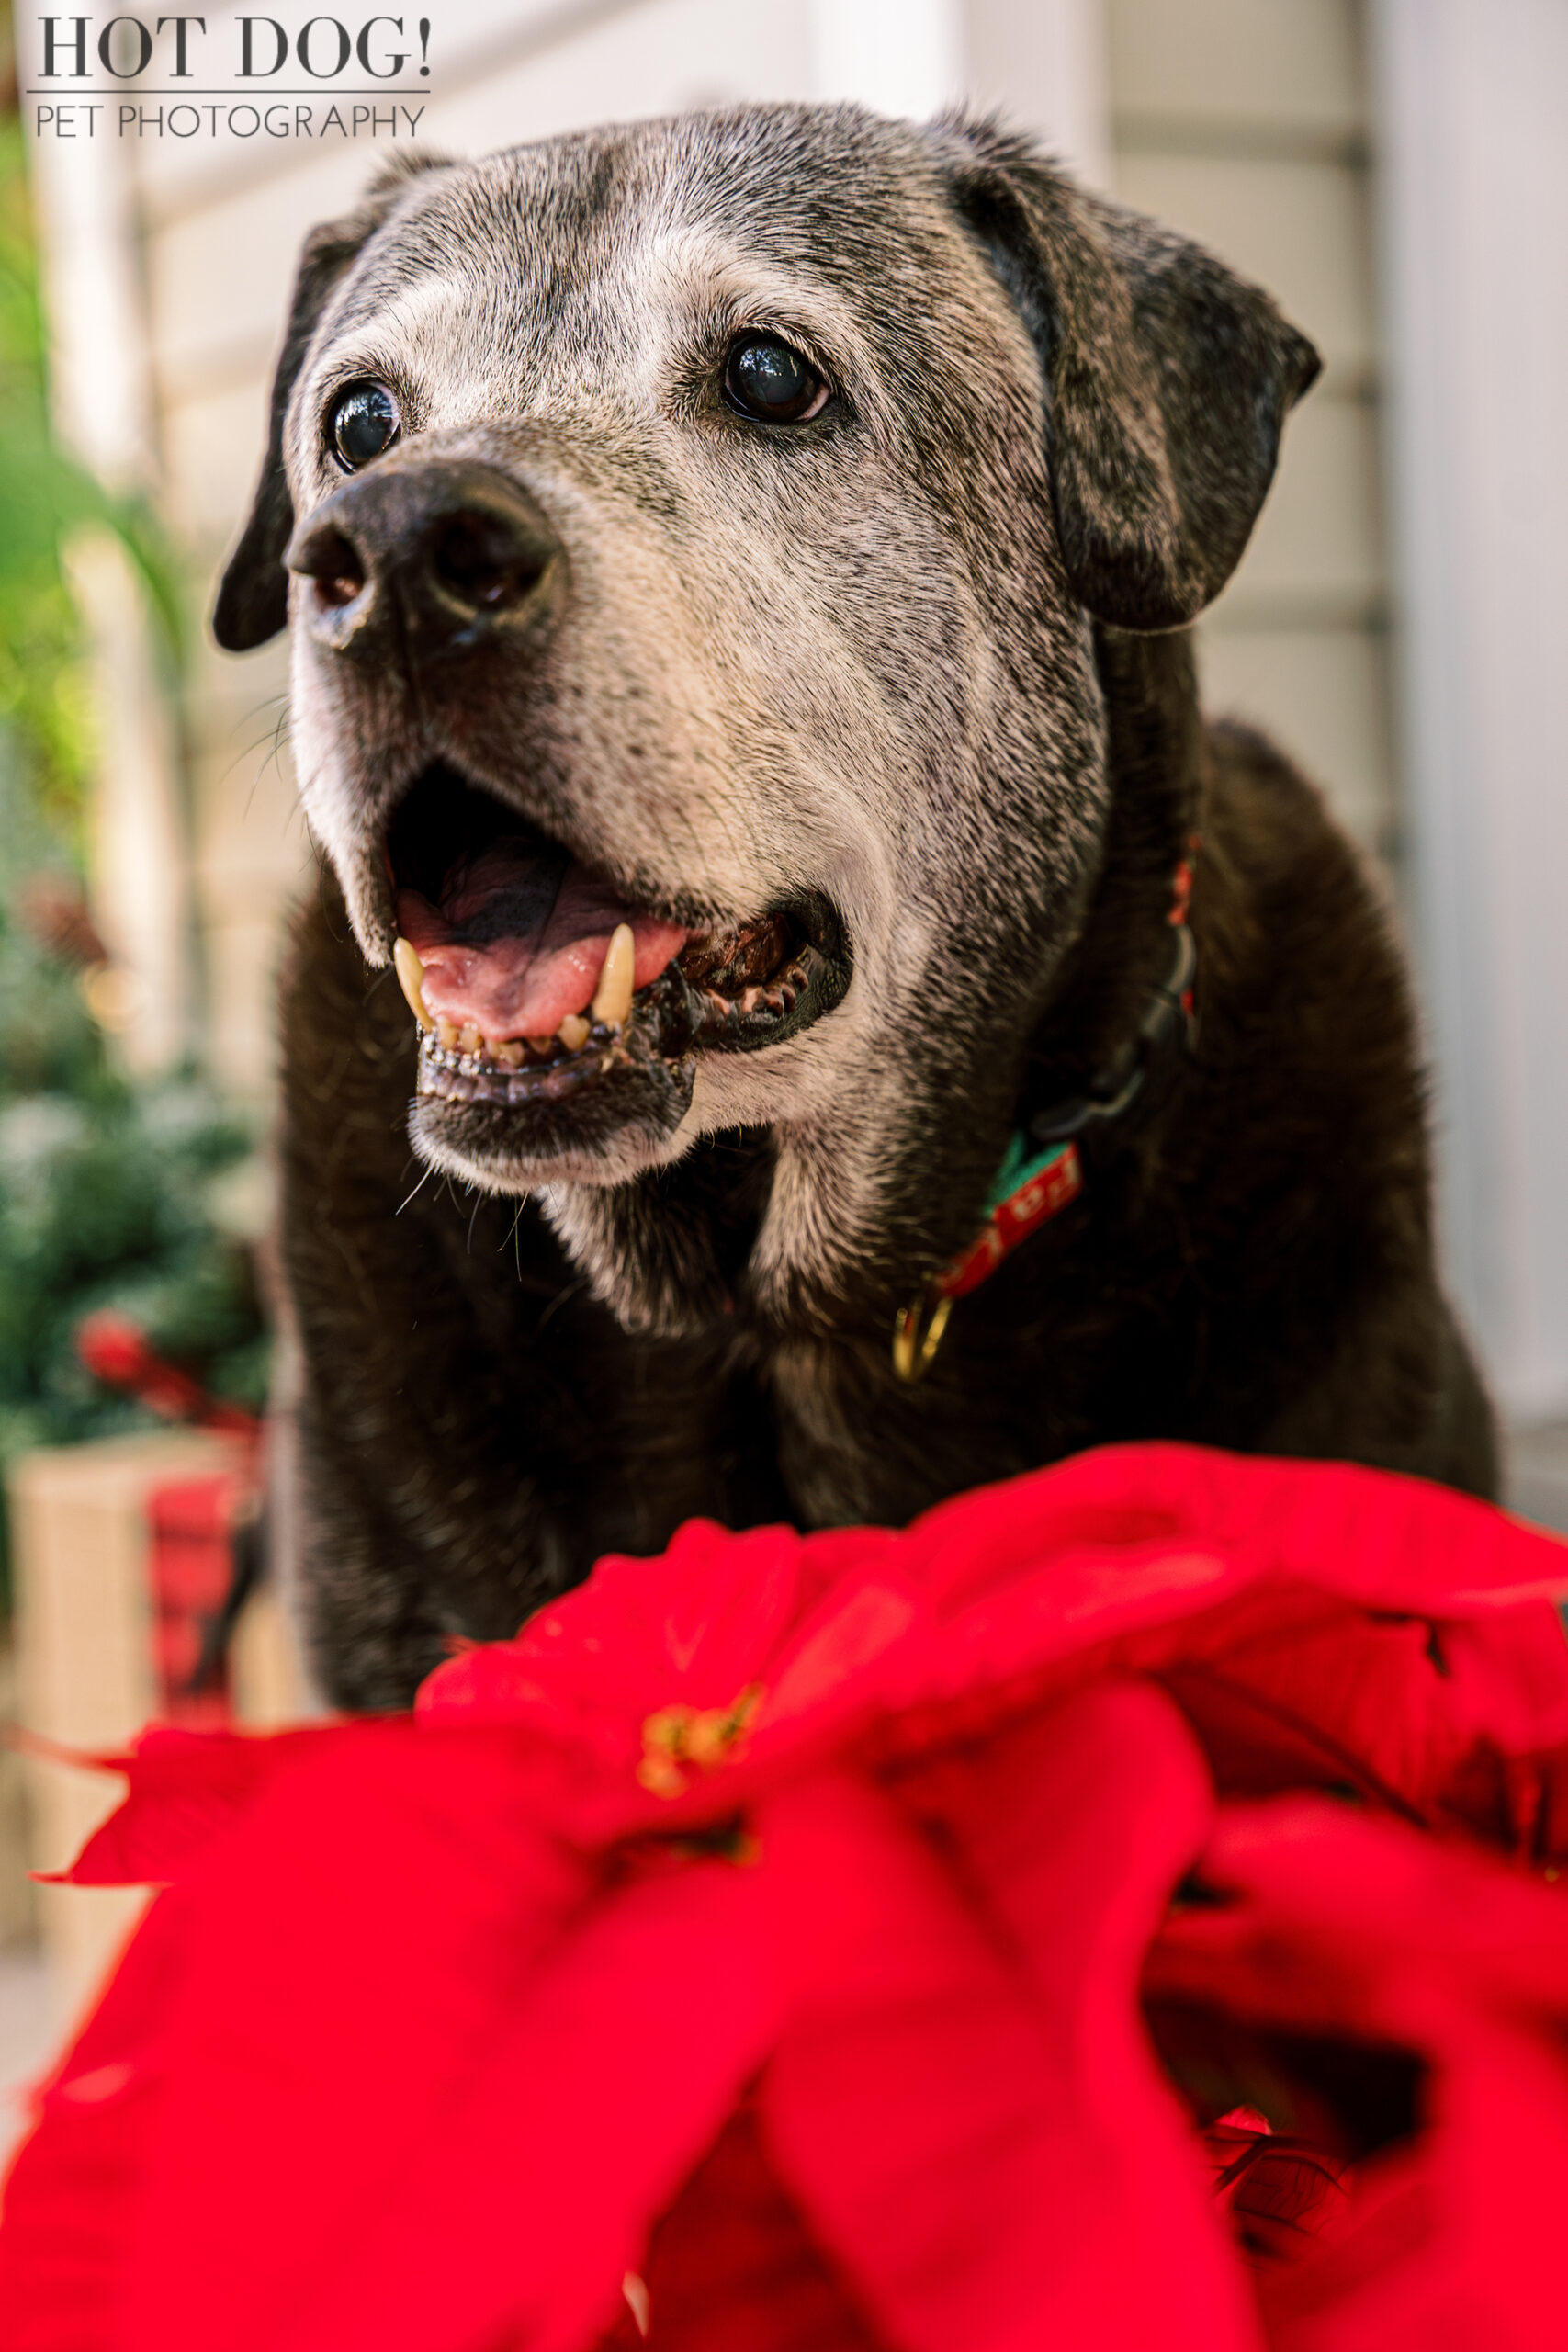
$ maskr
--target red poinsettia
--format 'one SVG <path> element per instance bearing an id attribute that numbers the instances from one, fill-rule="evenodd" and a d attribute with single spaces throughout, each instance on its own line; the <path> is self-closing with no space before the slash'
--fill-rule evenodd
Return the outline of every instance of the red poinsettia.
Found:
<path id="1" fill-rule="evenodd" d="M 943 1506 L 904 1532 L 684 1530 L 660 1561 L 613 1560 L 512 1643 L 466 1651 L 426 1684 L 416 1716 L 254 1740 L 151 1733 L 127 1765 L 130 1794 L 73 1876 L 164 1884 L 101 2005 L 50 2087 L 8 2187 L 0 2245 L 0 2316 L 14 2352 L 575 2351 L 648 2336 L 667 2352 L 1003 2352 L 1028 2345 L 1344 2352 L 1560 2342 L 1552 2251 L 1568 2186 L 1568 1910 L 1554 1878 L 1568 1845 L 1568 1653 L 1551 1598 L 1568 1583 L 1562 1547 L 1479 1504 L 1379 1475 L 1154 1447 L 1112 1449 Z"/>

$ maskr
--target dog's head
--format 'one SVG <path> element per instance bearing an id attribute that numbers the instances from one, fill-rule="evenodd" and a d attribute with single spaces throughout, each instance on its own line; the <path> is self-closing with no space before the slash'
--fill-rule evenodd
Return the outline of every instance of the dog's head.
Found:
<path id="1" fill-rule="evenodd" d="M 1266 299 L 1192 245 L 1079 192 L 1024 146 L 983 125 L 896 125 L 852 109 L 764 107 L 557 139 L 469 164 L 427 164 L 382 182 L 359 215 L 313 234 L 299 268 L 258 499 L 221 586 L 215 628 L 237 650 L 294 623 L 294 736 L 306 807 L 371 961 L 391 957 L 426 1023 L 412 1134 L 425 1159 L 496 1191 L 546 1187 L 564 1228 L 593 1222 L 587 1188 L 625 1187 L 718 1129 L 770 1129 L 779 1148 L 754 1272 L 787 1288 L 864 1243 L 890 1199 L 929 1182 L 933 1151 L 983 1193 L 1030 1033 L 1093 882 L 1105 820 L 1103 721 L 1089 625 L 1163 631 L 1189 622 L 1235 567 L 1272 474 L 1282 417 L 1317 363 Z"/>

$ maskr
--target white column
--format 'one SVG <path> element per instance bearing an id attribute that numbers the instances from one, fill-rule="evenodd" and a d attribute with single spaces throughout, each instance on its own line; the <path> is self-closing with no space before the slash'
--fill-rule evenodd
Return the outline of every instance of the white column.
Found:
<path id="1" fill-rule="evenodd" d="M 29 163 L 44 267 L 54 422 L 64 443 L 109 487 L 118 492 L 146 486 L 153 472 L 152 393 L 144 309 L 139 275 L 135 197 L 130 161 L 135 144 L 112 138 L 100 119 L 96 137 L 66 141 L 44 136 L 30 142 Z"/>
<path id="2" fill-rule="evenodd" d="M 886 114 L 923 119 L 961 100 L 984 112 L 999 111 L 1012 126 L 1039 135 L 1051 153 L 1095 185 L 1108 185 L 1110 162 L 1107 53 L 1103 0 L 810 0 L 815 95 L 822 99 L 854 98 Z"/>
<path id="3" fill-rule="evenodd" d="M 965 0 L 966 85 L 970 101 L 982 111 L 998 110 L 1009 124 L 1037 134 L 1049 152 L 1090 186 L 1109 189 L 1111 176 L 1108 41 L 1104 0 Z"/>
<path id="4" fill-rule="evenodd" d="M 180 798 L 177 740 L 169 659 L 150 609 L 144 585 L 121 541 L 103 528 L 75 532 L 65 549 L 67 579 L 90 646 L 96 741 L 88 841 L 88 888 L 96 922 L 114 964 L 116 986 L 99 1014 L 114 1031 L 126 1061 L 138 1074 L 155 1075 L 178 1064 L 191 1044 L 189 934 L 190 847 Z"/>
<path id="5" fill-rule="evenodd" d="M 822 99 L 854 99 L 887 115 L 924 119 L 962 96 L 964 77 L 963 0 L 810 0 L 816 95 Z"/>
<path id="6" fill-rule="evenodd" d="M 1373 0 L 1390 387 L 1388 407 L 1413 904 L 1434 1062 L 1448 1274 L 1506 1411 L 1520 1420 L 1568 1414 L 1568 6 L 1553 0 Z"/>

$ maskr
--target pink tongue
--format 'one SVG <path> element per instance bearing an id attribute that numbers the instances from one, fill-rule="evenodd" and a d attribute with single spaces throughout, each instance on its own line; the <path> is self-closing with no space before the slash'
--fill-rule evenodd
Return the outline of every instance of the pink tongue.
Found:
<path id="1" fill-rule="evenodd" d="M 504 842 L 499 842 L 446 882 L 439 909 L 413 888 L 397 892 L 398 927 L 424 962 L 423 994 L 428 1012 L 458 1026 L 472 1023 L 490 1042 L 553 1035 L 567 1016 L 588 1012 L 612 935 L 619 923 L 630 923 L 635 940 L 634 988 L 645 987 L 681 951 L 689 935 L 684 928 L 630 910 L 607 884 L 573 861 L 559 874 L 539 861 L 525 862 Z"/>

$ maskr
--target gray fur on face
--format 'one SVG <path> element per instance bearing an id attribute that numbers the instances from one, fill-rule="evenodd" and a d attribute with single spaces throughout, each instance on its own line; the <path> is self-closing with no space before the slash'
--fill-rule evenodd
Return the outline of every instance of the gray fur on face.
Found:
<path id="1" fill-rule="evenodd" d="M 742 923 L 804 889 L 837 909 L 853 961 L 843 1001 L 798 1035 L 758 1053 L 702 1052 L 668 1115 L 592 1123 L 547 1148 L 422 1098 L 411 1131 L 430 1162 L 498 1193 L 543 1189 L 552 1220 L 596 1288 L 626 1323 L 673 1330 L 710 1312 L 723 1282 L 655 1176 L 705 1133 L 761 1128 L 773 1139 L 773 1185 L 748 1272 L 763 1316 L 828 1326 L 873 1262 L 955 1246 L 1002 1151 L 1026 1040 L 1094 883 L 1107 811 L 1102 716 L 1089 618 L 1134 628 L 1179 627 L 1224 583 L 1272 473 L 1280 420 L 1316 363 L 1267 300 L 1194 247 L 1082 195 L 1029 149 L 984 126 L 891 124 L 851 108 L 752 107 L 582 134 L 394 180 L 308 247 L 276 403 L 274 455 L 218 607 L 219 636 L 243 645 L 277 626 L 287 532 L 341 486 L 322 427 L 333 397 L 359 378 L 396 387 L 403 433 L 379 470 L 477 459 L 522 486 L 556 531 L 563 559 L 550 630 L 459 693 L 415 695 L 396 662 L 367 672 L 294 629 L 294 729 L 304 801 L 368 959 L 387 960 L 392 924 L 380 842 L 399 796 L 441 759 L 614 878 L 626 899 L 690 922 Z M 726 350 L 740 329 L 776 331 L 807 354 L 837 392 L 830 422 L 794 436 L 748 426 L 718 397 Z M 942 1136 L 953 1211 L 931 1216 L 929 1141 L 962 1102 L 965 1133 Z"/>

